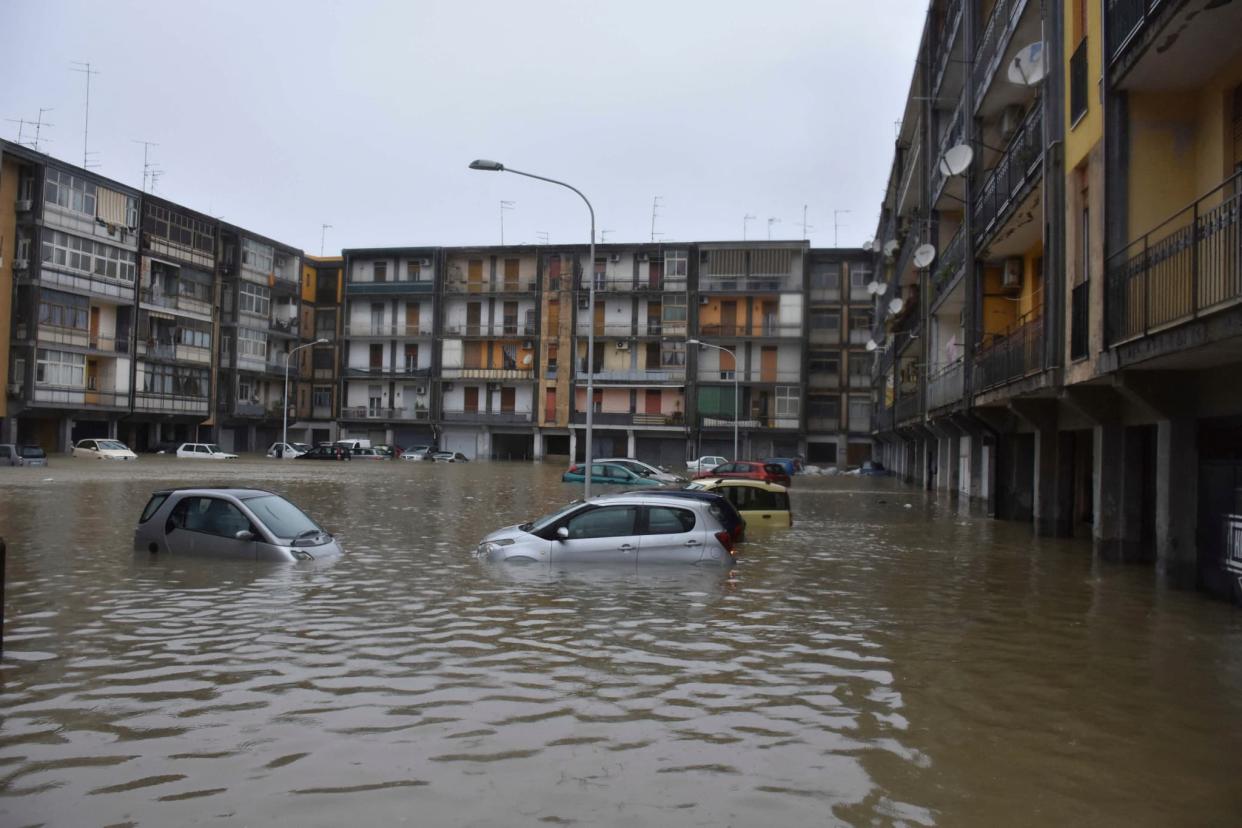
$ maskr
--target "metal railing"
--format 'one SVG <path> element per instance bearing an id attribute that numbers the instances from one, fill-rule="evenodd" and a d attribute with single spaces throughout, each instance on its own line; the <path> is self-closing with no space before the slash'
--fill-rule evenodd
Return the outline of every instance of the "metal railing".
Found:
<path id="1" fill-rule="evenodd" d="M 929 280 L 930 286 L 929 307 L 933 306 L 942 294 L 955 280 L 965 262 L 965 233 L 959 228 L 952 238 L 944 247 L 933 267 Z"/>
<path id="2" fill-rule="evenodd" d="M 534 292 L 537 287 L 537 280 L 533 277 L 523 277 L 515 279 L 498 278 L 494 280 L 471 281 L 467 279 L 451 278 L 444 283 L 444 292 L 449 293 L 482 294 L 513 293 L 525 293 Z"/>
<path id="3" fill-rule="evenodd" d="M 140 294 L 140 301 L 155 306 L 203 314 L 208 316 L 212 315 L 213 308 L 211 302 L 176 292 L 156 291 L 150 288 L 144 288 Z"/>
<path id="4" fill-rule="evenodd" d="M 1028 315 L 1012 330 L 1002 335 L 994 335 L 980 347 L 975 357 L 975 380 L 973 388 L 976 393 L 1009 383 L 1041 370 L 1043 366 L 1044 322 L 1041 312 L 1037 310 Z"/>
<path id="5" fill-rule="evenodd" d="M 961 0 L 948 0 L 943 7 L 944 14 L 940 27 L 935 33 L 933 43 L 933 74 L 932 95 L 938 94 L 954 43 L 960 29 L 961 11 L 962 4 Z"/>
<path id="6" fill-rule="evenodd" d="M 898 398 L 893 408 L 895 424 L 904 424 L 921 418 L 921 410 L 919 395 L 915 392 Z"/>
<path id="7" fill-rule="evenodd" d="M 916 172 L 919 166 L 919 158 L 922 148 L 922 125 L 920 119 L 916 126 L 916 133 L 917 137 L 911 146 L 904 154 L 903 162 L 904 166 L 901 184 L 899 188 L 897 201 L 898 209 L 904 204 L 907 193 L 914 181 Z"/>
<path id="8" fill-rule="evenodd" d="M 941 167 L 940 161 L 944 156 L 947 150 L 963 142 L 965 119 L 965 107 L 964 102 L 960 102 L 953 116 L 951 124 L 940 142 L 937 157 L 932 160 L 931 168 L 930 203 L 935 204 L 938 200 L 947 178 Z"/>
<path id="9" fill-rule="evenodd" d="M 446 410 L 441 413 L 444 421 L 462 421 L 515 424 L 520 423 L 530 423 L 533 419 L 533 412 L 525 412 L 513 411 L 509 412 L 501 411 L 480 411 Z"/>
<path id="10" fill-rule="evenodd" d="M 997 0 L 978 40 L 972 71 L 973 100 L 976 106 L 989 86 L 994 67 L 993 63 L 999 55 L 1004 39 L 1010 28 L 1010 22 L 1016 11 L 1025 6 L 1027 0 Z"/>
<path id="11" fill-rule="evenodd" d="M 341 419 L 366 420 L 414 421 L 425 421 L 430 420 L 430 411 L 425 408 L 393 408 L 362 406 L 342 407 L 341 414 Z"/>
<path id="12" fill-rule="evenodd" d="M 783 291 L 792 291 L 802 289 L 798 273 L 785 276 L 704 275 L 700 277 L 699 293 L 731 293 L 735 292 L 754 293 L 771 293 Z"/>
<path id="13" fill-rule="evenodd" d="M 1242 173 L 1237 173 L 1110 257 L 1106 265 L 1107 340 L 1110 346 L 1149 334 L 1152 330 L 1184 322 L 1242 299 L 1242 234 L 1238 231 L 1242 209 Z"/>
<path id="14" fill-rule="evenodd" d="M 1166 0 L 1108 0 L 1105 11 L 1108 35 L 1108 59 L 1110 64 L 1123 54 L 1132 41 L 1134 36 L 1152 19 L 1160 12 Z"/>
<path id="15" fill-rule="evenodd" d="M 674 370 L 646 370 L 642 369 L 628 370 L 599 370 L 592 372 L 588 372 L 583 361 L 575 379 L 576 383 L 586 383 L 588 373 L 592 373 L 594 382 L 684 382 L 686 376 L 684 369 Z"/>
<path id="16" fill-rule="evenodd" d="M 457 323 L 445 325 L 443 334 L 446 336 L 485 337 L 534 337 L 537 332 L 537 326 L 532 323 L 504 323 L 476 324 Z"/>
<path id="17" fill-rule="evenodd" d="M 129 392 L 117 392 L 110 390 L 93 390 L 76 386 L 53 386 L 37 383 L 33 386 L 32 403 L 71 406 L 76 408 L 97 406 L 113 408 L 123 408 L 129 405 Z"/>
<path id="18" fill-rule="evenodd" d="M 959 359 L 939 368 L 929 374 L 927 380 L 927 409 L 931 411 L 956 404 L 962 400 L 964 392 L 964 380 L 963 359 Z"/>
<path id="19" fill-rule="evenodd" d="M 736 420 L 736 424 L 739 428 L 761 429 L 797 429 L 799 425 L 798 417 L 786 417 L 764 414 Z M 715 416 L 703 414 L 699 418 L 701 428 L 713 428 L 730 429 L 734 427 L 735 421 L 732 417 Z"/>
<path id="20" fill-rule="evenodd" d="M 139 411 L 157 411 L 165 413 L 201 415 L 205 416 L 209 409 L 209 400 L 205 397 L 196 397 L 177 395 L 158 394 L 139 391 L 134 394 L 134 410 Z"/>
<path id="21" fill-rule="evenodd" d="M 392 324 L 376 325 L 368 324 L 350 325 L 346 324 L 344 331 L 345 336 L 355 338 L 383 338 L 424 337 L 433 335 L 433 327 L 429 324 L 421 324 L 414 326 L 409 326 L 402 324 Z M 329 336 L 325 338 L 333 338 Z"/>
<path id="22" fill-rule="evenodd" d="M 441 379 L 457 379 L 506 380 L 530 380 L 534 378 L 534 369 L 475 368 L 461 368 L 443 367 L 441 371 Z"/>
<path id="23" fill-rule="evenodd" d="M 800 338 L 802 334 L 802 327 L 799 323 L 785 324 L 763 321 L 748 326 L 743 324 L 700 324 L 700 336 L 731 338 L 729 337 L 750 338 L 780 338 L 785 337 Z"/>
<path id="24" fill-rule="evenodd" d="M 974 204 L 975 237 L 976 242 L 990 235 L 1015 206 L 1016 197 L 1024 190 L 1027 184 L 1038 176 L 1042 161 L 1043 114 L 1042 99 L 1037 99 L 1008 145 L 998 163 L 989 173 Z"/>
<path id="25" fill-rule="evenodd" d="M 430 375 L 431 367 L 421 367 L 410 364 L 399 364 L 371 367 L 345 367 L 343 374 L 347 377 L 370 377 L 389 376 L 426 377 Z"/>
<path id="26" fill-rule="evenodd" d="M 1070 358 L 1076 360 L 1088 356 L 1089 293 L 1089 282 L 1085 281 L 1072 289 L 1071 296 L 1070 341 Z"/>
<path id="27" fill-rule="evenodd" d="M 658 336 L 662 334 L 662 325 L 648 322 L 646 324 L 640 323 L 636 326 L 630 322 L 616 323 L 596 324 L 589 318 L 579 318 L 575 331 L 575 336 L 587 336 L 593 329 L 595 337 L 627 337 Z"/>
<path id="28" fill-rule="evenodd" d="M 684 415 L 680 411 L 667 414 L 654 414 L 634 412 L 609 412 L 595 411 L 592 416 L 594 425 L 627 425 L 684 428 L 685 424 Z M 586 415 L 584 411 L 574 411 L 572 420 L 576 425 L 585 423 Z"/>
<path id="29" fill-rule="evenodd" d="M 635 278 L 595 278 L 595 291 L 614 293 L 623 292 L 642 293 L 685 292 L 687 288 L 687 283 L 684 277 L 676 279 L 668 279 L 662 278 L 654 279 L 641 277 Z M 585 290 L 585 284 L 578 289 Z"/>

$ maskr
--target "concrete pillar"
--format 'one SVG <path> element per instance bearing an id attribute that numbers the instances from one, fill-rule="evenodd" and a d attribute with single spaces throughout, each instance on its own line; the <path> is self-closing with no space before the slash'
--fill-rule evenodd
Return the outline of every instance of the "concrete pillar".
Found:
<path id="1" fill-rule="evenodd" d="M 18 442 L 17 437 L 17 418 L 12 416 L 0 419 L 0 443 L 15 444 Z"/>
<path id="2" fill-rule="evenodd" d="M 395 444 L 395 434 L 394 429 L 390 428 L 385 428 L 385 444 L 390 446 Z"/>
<path id="3" fill-rule="evenodd" d="M 963 481 L 963 491 L 972 499 L 981 499 L 985 496 L 984 491 L 984 460 L 983 456 L 985 449 L 983 438 L 981 434 L 972 434 L 967 437 L 968 443 L 967 479 Z"/>
<path id="4" fill-rule="evenodd" d="M 1197 570 L 1197 551 L 1196 538 L 1198 507 L 1198 476 L 1197 421 L 1189 416 L 1159 422 L 1157 428 L 1156 475 L 1156 508 L 1155 523 L 1157 566 L 1171 585 L 1188 588 L 1195 586 Z"/>
<path id="5" fill-rule="evenodd" d="M 1093 504 L 1094 512 L 1093 539 L 1097 553 L 1109 560 L 1139 560 L 1143 559 L 1141 517 L 1143 462 L 1140 442 L 1131 435 L 1127 440 L 1127 429 L 1119 423 L 1095 426 L 1093 433 Z"/>
<path id="6" fill-rule="evenodd" d="M 626 434 L 627 443 L 626 444 L 626 457 L 633 458 L 636 456 L 636 441 L 634 429 L 627 429 Z"/>
<path id="7" fill-rule="evenodd" d="M 476 442 L 477 453 L 476 456 L 481 459 L 491 458 L 492 454 L 491 437 L 490 429 L 486 428 L 481 428 L 477 435 Z"/>
<path id="8" fill-rule="evenodd" d="M 935 473 L 937 460 L 937 440 L 930 436 L 924 436 L 919 443 L 921 451 L 920 465 L 921 485 L 924 490 L 931 490 L 935 483 Z"/>
<path id="9" fill-rule="evenodd" d="M 532 452 L 533 460 L 538 461 L 542 461 L 545 455 L 544 442 L 544 438 L 541 430 L 537 429 L 533 433 Z"/>
<path id="10" fill-rule="evenodd" d="M 991 517 L 997 517 L 996 444 L 993 440 L 981 440 L 978 482 L 979 498 L 985 505 L 986 514 Z"/>
<path id="11" fill-rule="evenodd" d="M 107 432 L 109 439 L 117 439 L 118 435 L 118 428 L 119 422 L 115 419 L 109 419 L 107 422 L 108 431 Z"/>
<path id="12" fill-rule="evenodd" d="M 577 429 L 571 429 L 569 433 L 569 451 L 571 463 L 576 462 L 578 457 L 577 444 Z"/>
<path id="13" fill-rule="evenodd" d="M 1034 496 L 1033 502 L 1034 520 L 1036 533 L 1043 536 L 1062 537 L 1069 536 L 1072 531 L 1073 485 L 1073 440 L 1071 434 L 1057 431 L 1053 428 L 1042 428 L 1035 431 Z"/>
<path id="14" fill-rule="evenodd" d="M 847 466 L 848 452 L 848 436 L 844 434 L 840 434 L 837 438 L 837 453 L 836 466 L 843 469 Z"/>
<path id="15" fill-rule="evenodd" d="M 253 425 L 248 425 L 246 428 L 246 450 L 251 452 L 258 451 L 260 447 L 257 444 L 257 426 Z"/>
<path id="16" fill-rule="evenodd" d="M 66 416 L 62 418 L 58 431 L 56 451 L 67 453 L 72 449 L 73 442 L 72 439 L 72 432 L 74 425 L 74 419 L 70 416 Z"/>

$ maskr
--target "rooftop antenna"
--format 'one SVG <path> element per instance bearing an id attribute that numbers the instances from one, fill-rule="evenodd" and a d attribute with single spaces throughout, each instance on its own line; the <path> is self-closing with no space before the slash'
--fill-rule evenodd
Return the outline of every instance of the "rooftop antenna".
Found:
<path id="1" fill-rule="evenodd" d="M 154 146 L 158 146 L 158 143 L 154 142 L 137 139 L 130 139 L 134 143 L 138 143 L 144 145 L 143 176 L 142 190 L 145 194 L 147 190 L 148 179 L 152 172 L 157 166 L 149 161 L 149 149 Z"/>
<path id="2" fill-rule="evenodd" d="M 53 111 L 53 108 L 40 108 L 39 111 L 35 126 L 36 127 L 36 131 L 34 143 L 34 149 L 37 153 L 39 150 L 41 127 L 45 125 L 50 127 L 55 125 L 50 123 L 45 124 L 42 120 L 44 113 Z"/>
<path id="3" fill-rule="evenodd" d="M 550 239 L 549 235 L 547 231 L 536 231 L 535 234 L 541 244 L 545 245 L 545 246 L 549 244 Z"/>
<path id="4" fill-rule="evenodd" d="M 757 218 L 751 214 L 745 214 L 743 218 L 743 241 L 747 240 L 747 228 L 748 222 Z"/>
<path id="5" fill-rule="evenodd" d="M 150 173 L 150 180 L 151 192 L 155 194 L 157 187 L 157 183 L 160 177 L 164 174 L 163 170 L 157 167 L 153 167 Z"/>
<path id="6" fill-rule="evenodd" d="M 334 226 L 326 223 L 321 225 L 321 239 L 320 258 L 324 256 L 326 232 L 327 229 L 332 229 Z"/>
<path id="7" fill-rule="evenodd" d="M 767 236 L 768 240 L 772 240 L 771 239 L 772 224 L 781 222 L 780 218 L 770 217 L 767 220 Z"/>
<path id="8" fill-rule="evenodd" d="M 841 214 L 846 214 L 852 211 L 847 209 L 845 210 L 834 210 L 834 248 L 839 246 L 838 242 L 839 228 L 841 225 L 837 218 Z"/>
<path id="9" fill-rule="evenodd" d="M 809 239 L 808 231 L 815 228 L 807 223 L 807 212 L 808 206 L 804 204 L 803 206 L 802 227 L 802 237 L 805 241 Z"/>
<path id="10" fill-rule="evenodd" d="M 20 145 L 25 145 L 23 138 L 23 134 L 24 126 L 29 122 L 22 118 L 15 119 L 9 118 L 5 121 L 19 124 L 19 129 L 17 139 L 17 143 Z"/>
<path id="11" fill-rule="evenodd" d="M 655 230 L 655 224 L 658 213 L 657 209 L 662 200 L 662 196 L 657 195 L 653 197 L 651 227 L 651 242 L 654 243 L 656 239 L 657 234 Z"/>
<path id="12" fill-rule="evenodd" d="M 599 235 L 599 243 L 603 244 L 607 242 L 606 235 L 615 231 L 608 229 L 601 229 Z"/>
<path id="13" fill-rule="evenodd" d="M 98 162 L 91 162 L 90 156 L 95 153 L 90 152 L 88 148 L 89 126 L 90 86 L 91 76 L 100 74 L 97 70 L 93 70 L 90 62 L 73 61 L 74 67 L 70 70 L 85 74 L 86 84 L 84 131 L 83 168 L 98 167 Z"/>
<path id="14" fill-rule="evenodd" d="M 504 215 L 505 211 L 514 209 L 516 202 L 511 200 L 505 200 L 501 199 L 499 203 L 500 231 L 500 243 L 502 247 L 504 244 Z"/>

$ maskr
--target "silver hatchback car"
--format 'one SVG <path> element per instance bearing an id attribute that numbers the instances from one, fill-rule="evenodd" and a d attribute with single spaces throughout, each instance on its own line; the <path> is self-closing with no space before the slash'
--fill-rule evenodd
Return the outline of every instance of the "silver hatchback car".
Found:
<path id="1" fill-rule="evenodd" d="M 134 551 L 180 554 L 259 561 L 309 561 L 339 556 L 342 551 L 334 538 L 286 499 L 265 490 L 229 488 L 186 488 L 155 491 L 141 514 L 134 536 Z"/>
<path id="2" fill-rule="evenodd" d="M 719 505 L 709 502 L 651 494 L 638 493 L 601 496 L 586 502 L 578 501 L 535 521 L 498 530 L 485 537 L 478 547 L 476 554 L 491 561 L 521 561 L 551 563 L 608 563 L 642 564 L 665 563 L 718 565 L 732 566 L 736 561 L 732 536 L 723 526 Z"/>

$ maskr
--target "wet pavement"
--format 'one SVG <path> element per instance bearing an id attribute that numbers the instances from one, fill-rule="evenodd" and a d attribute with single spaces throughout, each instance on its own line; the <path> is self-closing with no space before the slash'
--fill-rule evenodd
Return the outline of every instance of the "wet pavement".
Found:
<path id="1" fill-rule="evenodd" d="M 491 528 L 536 516 L 581 494 L 553 464 L 305 463 L 250 459 L 218 463 L 147 456 L 132 465 L 56 458 L 48 469 L 0 469 L 0 534 L 9 542 L 4 651 L 0 667 L 0 825 L 714 825 L 1237 825 L 1242 807 L 1242 612 L 1203 596 L 1161 589 L 1149 568 L 1094 563 L 1087 542 L 1034 540 L 1025 526 L 990 521 L 887 479 L 798 478 L 793 491 L 795 526 L 779 533 L 752 533 L 735 572 L 669 567 L 634 570 L 487 566 L 470 553 Z M 134 522 L 152 488 L 204 484 L 256 485 L 284 493 L 337 534 L 348 555 L 323 565 L 259 565 L 151 557 L 131 551 Z"/>

